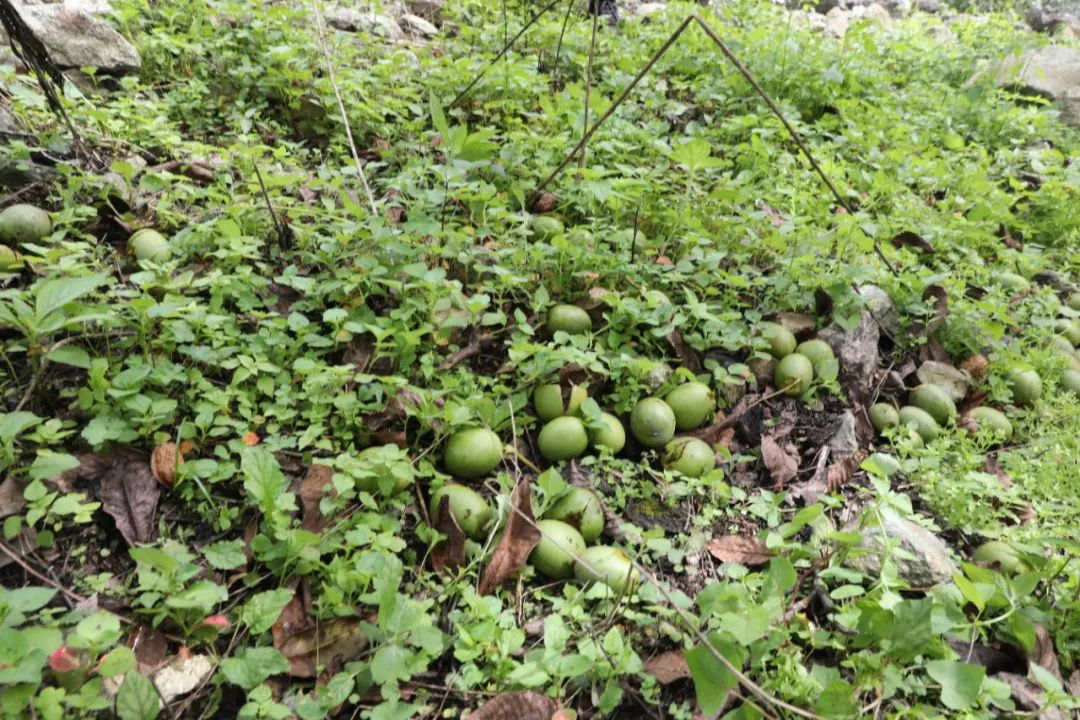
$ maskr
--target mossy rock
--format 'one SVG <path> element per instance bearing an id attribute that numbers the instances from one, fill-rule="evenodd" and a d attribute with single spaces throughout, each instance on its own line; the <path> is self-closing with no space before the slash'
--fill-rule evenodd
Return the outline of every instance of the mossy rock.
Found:
<path id="1" fill-rule="evenodd" d="M 472 479 L 482 477 L 493 471 L 502 460 L 502 444 L 498 436 L 491 430 L 484 428 L 471 428 L 456 432 L 449 439 L 444 450 L 443 465 L 449 473 L 459 478 Z"/>
<path id="2" fill-rule="evenodd" d="M 711 388 L 703 383 L 693 381 L 677 386 L 663 398 L 675 414 L 677 430 L 686 431 L 700 427 L 712 416 L 716 406 L 716 400 Z"/>
<path id="3" fill-rule="evenodd" d="M 926 411 L 918 407 L 909 405 L 901 408 L 898 414 L 901 426 L 913 426 L 925 443 L 933 442 L 940 434 L 941 429 L 936 420 Z"/>
<path id="4" fill-rule="evenodd" d="M 0 211 L 0 243 L 13 247 L 26 243 L 37 243 L 52 232 L 52 225 L 49 213 L 35 206 L 27 204 L 14 204 Z"/>
<path id="5" fill-rule="evenodd" d="M 925 382 L 913 389 L 909 395 L 910 404 L 925 411 L 940 425 L 945 425 L 956 416 L 957 410 L 954 402 L 948 394 L 939 386 Z"/>

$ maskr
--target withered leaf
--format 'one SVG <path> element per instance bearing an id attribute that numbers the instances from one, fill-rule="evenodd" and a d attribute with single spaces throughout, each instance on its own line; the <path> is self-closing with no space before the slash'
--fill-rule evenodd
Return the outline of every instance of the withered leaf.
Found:
<path id="1" fill-rule="evenodd" d="M 780 488 L 797 475 L 799 464 L 799 459 L 793 452 L 781 447 L 772 436 L 763 436 L 761 442 L 761 449 L 763 462 L 769 471 L 775 486 Z"/>
<path id="2" fill-rule="evenodd" d="M 150 463 L 151 473 L 155 480 L 166 488 L 171 488 L 175 480 L 177 465 L 183 463 L 183 457 L 175 443 L 167 442 L 159 445 L 152 451 Z"/>
<path id="3" fill-rule="evenodd" d="M 3 518 L 20 513 L 25 506 L 24 489 L 23 483 L 18 480 L 15 475 L 8 475 L 0 484 L 0 518 Z"/>
<path id="4" fill-rule="evenodd" d="M 136 671 L 146 675 L 152 675 L 164 662 L 168 648 L 168 642 L 164 635 L 147 625 L 140 625 L 130 631 L 127 640 L 127 645 L 134 653 L 136 660 Z"/>
<path id="5" fill-rule="evenodd" d="M 465 536 L 450 510 L 449 496 L 441 496 L 439 505 L 435 510 L 432 526 L 446 537 L 438 542 L 431 552 L 432 567 L 439 572 L 449 568 L 455 568 L 465 564 Z"/>
<path id="6" fill-rule="evenodd" d="M 728 535 L 714 538 L 708 541 L 706 546 L 711 555 L 722 562 L 730 562 L 748 565 L 761 565 L 766 563 L 772 558 L 773 554 L 767 547 L 764 541 L 756 537 L 750 537 L 738 535 Z"/>
<path id="7" fill-rule="evenodd" d="M 101 477 L 98 493 L 104 511 L 113 518 L 121 535 L 130 546 L 151 541 L 156 538 L 156 525 L 154 521 L 161 488 L 152 475 L 149 464 L 145 459 L 125 454 L 112 459 L 112 463 Z"/>
<path id="8" fill-rule="evenodd" d="M 542 214 L 550 212 L 557 206 L 557 197 L 552 193 L 548 191 L 541 191 L 534 199 L 532 211 L 538 214 Z"/>
<path id="9" fill-rule="evenodd" d="M 922 297 L 924 301 L 933 301 L 934 313 L 934 317 L 930 320 L 926 326 L 925 333 L 928 335 L 932 334 L 944 324 L 948 314 L 948 298 L 946 290 L 940 285 L 934 284 L 927 287 L 924 291 Z"/>
<path id="10" fill-rule="evenodd" d="M 661 685 L 666 685 L 681 679 L 689 678 L 691 675 L 689 667 L 682 650 L 673 650 L 656 655 L 645 662 L 642 669 L 647 674 L 652 675 Z"/>
<path id="11" fill-rule="evenodd" d="M 951 358 L 948 352 L 936 338 L 928 337 L 926 342 L 920 350 L 920 359 L 923 361 L 933 361 L 943 363 L 951 363 Z M 926 332 L 931 332 L 927 329 Z"/>
<path id="12" fill-rule="evenodd" d="M 1013 672 L 1002 672 L 994 675 L 994 679 L 1006 683 L 1010 688 L 1011 696 L 1016 702 L 1017 707 L 1028 711 L 1032 714 L 1036 711 L 1041 709 L 1037 717 L 1041 720 L 1065 720 L 1065 715 L 1056 707 L 1043 708 L 1042 698 L 1046 695 L 1042 688 L 1026 677 Z"/>
<path id="13" fill-rule="evenodd" d="M 1009 476 L 1000 466 L 996 454 L 988 454 L 984 466 L 986 472 L 995 476 L 1004 489 L 1012 488 L 1013 482 Z"/>
<path id="14" fill-rule="evenodd" d="M 56 491 L 62 493 L 67 493 L 72 491 L 75 482 L 79 479 L 93 481 L 98 479 L 112 466 L 114 459 L 106 456 L 89 453 L 83 453 L 75 456 L 80 465 L 69 469 L 45 481 L 46 484 Z"/>
<path id="15" fill-rule="evenodd" d="M 526 691 L 503 693 L 492 698 L 477 710 L 465 716 L 463 720 L 551 720 L 552 716 L 558 711 L 558 704 L 554 699 L 538 693 Z"/>
<path id="16" fill-rule="evenodd" d="M 300 485 L 299 492 L 303 510 L 301 528 L 314 533 L 321 533 L 329 523 L 329 519 L 322 514 L 320 507 L 321 500 L 328 494 L 333 495 L 335 491 L 331 484 L 333 469 L 325 465 L 313 463 L 308 469 Z"/>
<path id="17" fill-rule="evenodd" d="M 1035 625 L 1036 642 L 1029 654 L 1030 661 L 1037 664 L 1048 671 L 1059 680 L 1063 680 L 1060 669 L 1059 661 L 1054 647 L 1054 643 L 1046 628 L 1041 625 Z"/>
<path id="18" fill-rule="evenodd" d="M 926 253 L 934 254 L 935 250 L 931 244 L 915 232 L 906 230 L 893 237 L 891 241 L 894 246 L 898 248 L 905 247 L 911 247 L 916 248 Z"/>
<path id="19" fill-rule="evenodd" d="M 679 329 L 677 328 L 668 333 L 666 338 L 684 367 L 696 374 L 701 372 L 701 366 L 700 359 L 695 351 L 684 339 Z"/>
<path id="20" fill-rule="evenodd" d="M 335 672 L 348 662 L 359 656 L 368 643 L 359 628 L 359 621 L 355 619 L 336 618 L 332 620 L 317 623 L 303 631 L 284 638 L 280 644 L 275 639 L 275 648 L 289 661 L 290 669 L 289 674 L 295 677 L 308 678 L 317 677 L 320 667 L 330 669 L 331 673 Z"/>
<path id="21" fill-rule="evenodd" d="M 511 510 L 502 536 L 481 578 L 478 589 L 479 594 L 484 595 L 488 594 L 507 580 L 524 565 L 532 551 L 541 540 L 541 533 L 536 527 L 532 509 L 531 492 L 531 485 L 528 479 L 524 478 L 517 483 L 511 496 Z"/>
<path id="22" fill-rule="evenodd" d="M 375 348 L 374 343 L 374 337 L 369 333 L 362 333 L 354 336 L 344 352 L 342 360 L 344 364 L 353 366 L 354 370 L 358 373 L 366 372 L 374 355 Z"/>
<path id="23" fill-rule="evenodd" d="M 973 409 L 982 405 L 989 396 L 988 391 L 978 391 L 970 394 L 960 403 L 957 406 L 958 414 L 963 415 L 969 412 Z"/>
<path id="24" fill-rule="evenodd" d="M 862 461 L 866 456 L 866 452 L 860 449 L 851 457 L 833 463 L 828 469 L 826 476 L 826 484 L 829 492 L 835 492 L 848 482 L 859 468 Z"/>

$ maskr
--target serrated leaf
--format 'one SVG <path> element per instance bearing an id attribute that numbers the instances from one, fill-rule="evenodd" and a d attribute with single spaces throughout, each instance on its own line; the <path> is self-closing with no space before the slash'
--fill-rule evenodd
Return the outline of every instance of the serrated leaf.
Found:
<path id="1" fill-rule="evenodd" d="M 278 618 L 286 605 L 293 599 L 296 592 L 283 588 L 259 593 L 253 596 L 245 605 L 241 613 L 241 618 L 253 634 L 257 635 L 270 629 Z"/>
<path id="2" fill-rule="evenodd" d="M 224 570 L 231 570 L 243 566 L 246 562 L 246 556 L 244 550 L 244 544 L 241 539 L 216 542 L 203 548 L 203 553 L 209 565 L 215 569 Z"/>
<path id="3" fill-rule="evenodd" d="M 35 310 L 36 317 L 40 322 L 49 314 L 77 300 L 108 281 L 108 276 L 103 274 L 69 278 L 56 278 L 44 281 L 35 286 L 34 293 L 36 297 Z"/>
<path id="4" fill-rule="evenodd" d="M 160 698 L 151 681 L 136 671 L 130 671 L 125 675 L 116 700 L 116 715 L 121 720 L 156 720 L 160 711 Z"/>
<path id="5" fill-rule="evenodd" d="M 948 660 L 937 660 L 926 663 L 926 669 L 929 676 L 941 685 L 941 701 L 947 707 L 954 710 L 962 710 L 972 706 L 977 701 L 986 670 L 984 666 Z"/>
<path id="6" fill-rule="evenodd" d="M 245 689 L 252 689 L 274 675 L 285 673 L 289 671 L 289 663 L 283 655 L 275 649 L 270 647 L 256 647 L 247 649 L 243 654 L 225 659 L 221 664 L 220 670 L 226 681 Z"/>
<path id="7" fill-rule="evenodd" d="M 45 358 L 52 362 L 68 365 L 84 369 L 89 369 L 92 360 L 86 350 L 80 347 L 72 345 L 67 345 L 51 351 L 45 354 Z"/>
<path id="8" fill-rule="evenodd" d="M 738 682 L 736 675 L 715 655 L 714 650 L 726 659 L 735 667 L 741 666 L 744 659 L 744 652 L 739 646 L 729 643 L 724 643 L 719 633 L 711 633 L 708 638 L 711 646 L 699 645 L 686 652 L 686 658 L 693 680 L 698 703 L 705 716 L 713 716 L 723 707 L 728 693 Z"/>
<path id="9" fill-rule="evenodd" d="M 135 669 L 136 665 L 136 658 L 134 652 L 128 646 L 119 646 L 108 653 L 99 661 L 98 670 L 99 674 L 104 677 L 111 677 L 123 674 Z"/>

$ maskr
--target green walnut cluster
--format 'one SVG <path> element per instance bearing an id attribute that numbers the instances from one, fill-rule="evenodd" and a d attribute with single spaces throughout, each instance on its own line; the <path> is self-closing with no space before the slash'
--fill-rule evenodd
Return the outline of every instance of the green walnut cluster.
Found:
<path id="1" fill-rule="evenodd" d="M 756 327 L 756 334 L 766 342 L 768 353 L 778 361 L 774 372 L 773 379 L 775 387 L 790 396 L 801 396 L 810 386 L 816 376 L 821 374 L 824 363 L 835 361 L 835 355 L 830 345 L 820 338 L 815 338 L 799 343 L 793 333 L 784 325 L 773 322 L 763 322 Z"/>
<path id="2" fill-rule="evenodd" d="M 558 580 L 574 577 L 581 583 L 599 582 L 608 586 L 614 593 L 621 594 L 631 591 L 638 583 L 639 575 L 632 562 L 620 549 L 606 545 L 588 545 L 598 538 L 603 526 L 603 509 L 594 492 L 580 488 L 574 488 L 551 508 L 537 524 L 542 538 L 528 559 L 537 571 L 549 579 Z"/>
<path id="3" fill-rule="evenodd" d="M 577 414 L 583 401 L 588 397 L 586 389 L 582 386 L 572 385 L 565 389 L 557 384 L 544 384 L 535 390 L 533 396 L 534 407 L 539 418 L 546 421 L 537 438 L 537 446 L 542 456 L 552 462 L 560 462 L 580 456 L 591 446 L 595 449 L 606 448 L 613 453 L 621 452 L 625 444 L 625 429 L 617 417 L 607 412 L 601 413 L 602 428 L 587 429 Z"/>

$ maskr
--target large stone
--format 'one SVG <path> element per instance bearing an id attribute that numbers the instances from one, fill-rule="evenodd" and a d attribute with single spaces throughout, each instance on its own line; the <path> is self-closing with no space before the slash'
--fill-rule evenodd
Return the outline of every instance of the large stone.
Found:
<path id="1" fill-rule="evenodd" d="M 825 17 L 818 13 L 801 10 L 795 10 L 790 13 L 791 26 L 796 28 L 820 32 L 825 30 L 827 25 Z"/>
<path id="2" fill-rule="evenodd" d="M 883 6 L 877 3 L 871 3 L 867 5 L 853 8 L 852 13 L 852 19 L 865 19 L 885 30 L 891 29 L 893 25 L 892 18 L 889 11 Z"/>
<path id="3" fill-rule="evenodd" d="M 406 6 L 409 13 L 418 16 L 438 25 L 442 23 L 442 12 L 447 0 L 406 0 Z"/>
<path id="4" fill-rule="evenodd" d="M 882 330 L 888 335 L 894 338 L 898 335 L 900 328 L 899 316 L 891 299 L 886 291 L 876 285 L 863 285 L 858 288 L 858 293 L 862 298 L 866 308 L 872 315 Z"/>
<path id="5" fill-rule="evenodd" d="M 428 21 L 418 16 L 407 13 L 400 17 L 399 22 L 402 29 L 407 33 L 428 38 L 435 36 L 438 32 L 438 28 Z"/>
<path id="6" fill-rule="evenodd" d="M 848 389 L 858 394 L 864 394 L 870 391 L 871 377 L 877 368 L 879 359 L 878 343 L 880 338 L 878 325 L 871 313 L 864 310 L 856 327 L 848 332 L 835 323 L 822 330 L 819 334 L 832 348 L 841 364 L 844 382 Z"/>
<path id="7" fill-rule="evenodd" d="M 1024 94 L 1034 95 L 1053 100 L 1060 100 L 1071 88 L 1080 86 L 1080 50 L 1068 47 L 1051 45 L 1045 47 L 1032 49 L 1010 56 L 1001 62 L 994 73 L 994 82 L 996 86 L 1014 89 Z"/>
<path id="8" fill-rule="evenodd" d="M 950 582 L 957 568 L 948 552 L 948 548 L 940 538 L 917 524 L 900 516 L 891 508 L 882 508 L 881 513 L 882 524 L 870 524 L 862 529 L 861 552 L 853 552 L 849 559 L 850 564 L 868 574 L 877 575 L 881 573 L 885 545 L 884 538 L 888 538 L 892 560 L 896 567 L 898 576 L 912 588 L 928 588 L 941 583 Z"/>
<path id="9" fill-rule="evenodd" d="M 1063 123 L 1071 126 L 1080 127 L 1080 85 L 1067 89 L 1059 101 L 1060 113 L 1060 118 Z"/>
<path id="10" fill-rule="evenodd" d="M 138 71 L 142 65 L 137 51 L 131 43 L 106 22 L 85 11 L 74 10 L 62 5 L 17 6 L 18 11 L 32 32 L 46 47 L 52 59 L 60 68 L 69 69 L 91 67 L 107 74 L 124 74 Z"/>
<path id="11" fill-rule="evenodd" d="M 827 444 L 833 457 L 837 459 L 846 459 L 853 456 L 859 450 L 859 445 L 856 428 L 856 419 L 852 411 L 846 411 L 841 415 L 839 427 L 829 439 Z"/>
<path id="12" fill-rule="evenodd" d="M 388 15 L 361 11 L 351 8 L 335 8 L 329 12 L 327 19 L 328 24 L 335 29 L 350 32 L 361 32 L 393 40 L 403 38 L 403 32 L 395 20 Z"/>
<path id="13" fill-rule="evenodd" d="M 17 120 L 5 103 L 2 97 L 0 97 L 0 135 L 22 134 L 23 131 Z"/>
<path id="14" fill-rule="evenodd" d="M 825 29 L 828 34 L 839 38 L 844 36 L 849 26 L 852 15 L 850 11 L 839 7 L 834 7 L 825 14 Z"/>
<path id="15" fill-rule="evenodd" d="M 972 386 L 972 379 L 969 373 L 958 369 L 949 364 L 936 361 L 926 361 L 916 370 L 916 375 L 921 383 L 936 385 L 946 392 L 954 402 L 960 402 L 966 397 Z"/>

